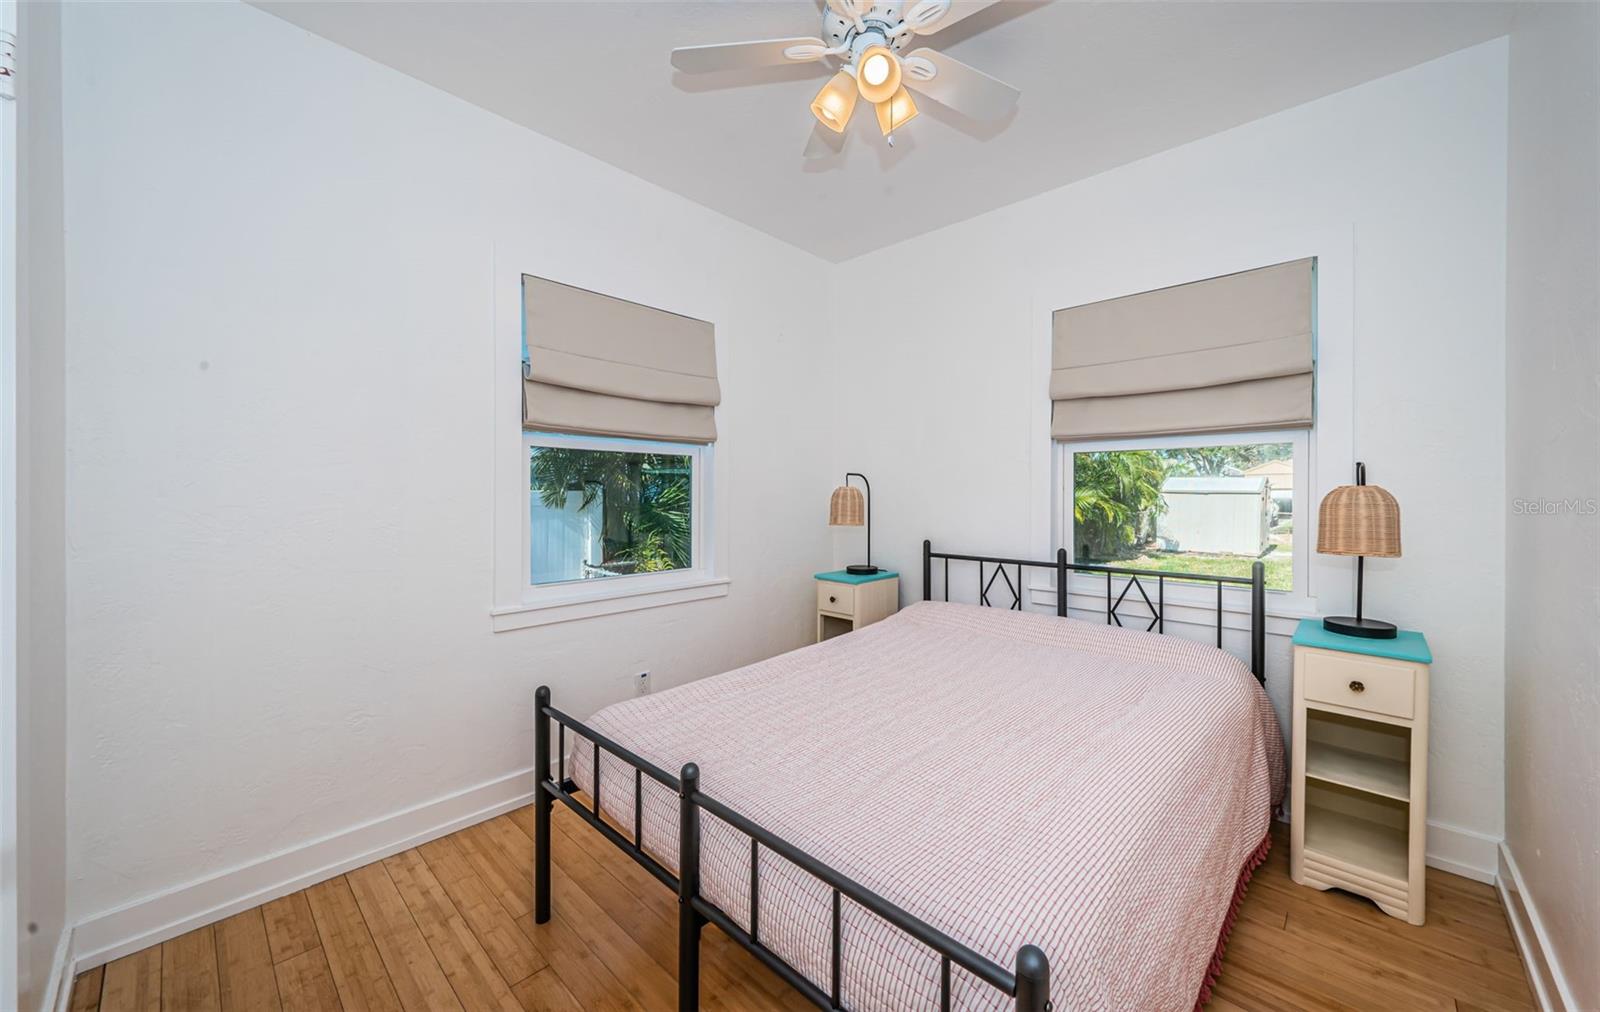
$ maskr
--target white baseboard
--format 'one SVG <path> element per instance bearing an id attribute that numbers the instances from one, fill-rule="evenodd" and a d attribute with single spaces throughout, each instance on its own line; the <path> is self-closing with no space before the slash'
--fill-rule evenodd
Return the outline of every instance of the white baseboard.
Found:
<path id="1" fill-rule="evenodd" d="M 1501 842 L 1499 838 L 1444 823 L 1429 821 L 1426 851 L 1426 864 L 1431 867 L 1492 885 L 1498 879 L 1498 862 L 1497 851 Z"/>
<path id="2" fill-rule="evenodd" d="M 529 803 L 533 797 L 533 772 L 530 768 L 271 855 L 255 862 L 199 879 L 79 921 L 72 931 L 71 974 L 75 974 L 396 853 Z"/>
<path id="3" fill-rule="evenodd" d="M 1503 843 L 1497 848 L 1499 891 L 1542 1012 L 1576 1012 L 1580 1009 L 1563 974 L 1531 897 L 1526 891 L 1516 863 L 1507 847 Z"/>
<path id="4" fill-rule="evenodd" d="M 52 960 L 49 982 L 41 996 L 38 1012 L 67 1012 L 71 994 L 71 986 L 74 976 L 71 955 L 72 950 L 73 928 L 67 925 L 61 932 Z"/>

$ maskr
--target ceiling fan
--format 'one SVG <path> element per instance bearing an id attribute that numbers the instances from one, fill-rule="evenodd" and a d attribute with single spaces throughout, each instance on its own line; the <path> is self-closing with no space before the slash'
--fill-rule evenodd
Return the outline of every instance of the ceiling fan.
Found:
<path id="1" fill-rule="evenodd" d="M 999 0 L 971 0 L 955 4 L 950 0 L 826 0 L 820 37 L 800 37 L 674 48 L 672 66 L 687 73 L 741 70 L 798 63 L 838 61 L 840 68 L 810 103 L 818 122 L 805 152 L 809 158 L 836 151 L 859 97 L 874 106 L 880 131 L 893 147 L 893 132 L 918 114 L 910 89 L 973 119 L 991 120 L 1004 118 L 1016 104 L 1020 91 L 970 66 L 926 47 L 908 51 L 917 37 L 935 33 Z"/>

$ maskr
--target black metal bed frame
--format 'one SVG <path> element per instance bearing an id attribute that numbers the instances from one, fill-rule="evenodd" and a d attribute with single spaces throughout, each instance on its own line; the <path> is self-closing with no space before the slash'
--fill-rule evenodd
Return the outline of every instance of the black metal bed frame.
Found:
<path id="1" fill-rule="evenodd" d="M 994 608 L 989 596 L 997 579 L 1002 578 L 1012 599 L 1006 610 L 1022 610 L 1024 587 L 1022 572 L 1024 568 L 1054 569 L 1057 616 L 1067 617 L 1069 609 L 1069 574 L 1073 572 L 1105 575 L 1105 623 L 1123 627 L 1122 617 L 1118 612 L 1131 590 L 1137 590 L 1151 616 L 1145 630 L 1164 634 L 1165 588 L 1168 581 L 1215 583 L 1216 647 L 1222 648 L 1224 624 L 1224 586 L 1237 586 L 1250 588 L 1251 672 L 1264 685 L 1265 621 L 1265 566 L 1259 560 L 1252 563 L 1250 577 L 1178 573 L 1069 562 L 1067 550 L 1058 548 L 1056 560 L 1049 562 L 934 552 L 930 541 L 923 540 L 923 600 L 932 600 L 932 560 L 944 559 L 944 601 L 950 600 L 949 562 L 953 560 L 978 563 L 978 604 Z M 1140 578 L 1156 581 L 1156 599 L 1153 603 Z M 1117 576 L 1124 580 L 1120 594 L 1113 595 Z M 995 566 L 985 580 L 985 564 Z M 1007 567 L 1016 571 L 1015 584 Z"/>
<path id="2" fill-rule="evenodd" d="M 825 864 L 701 791 L 697 764 L 687 762 L 676 777 L 551 705 L 549 686 L 539 686 L 535 698 L 535 922 L 546 923 L 551 916 L 551 817 L 554 801 L 559 800 L 679 896 L 678 982 L 680 1012 L 699 1009 L 700 933 L 707 922 L 715 925 L 813 1003 L 824 1009 L 841 1009 L 841 932 L 843 899 L 854 903 L 929 948 L 940 960 L 940 1011 L 950 1010 L 952 966 L 958 966 L 1012 998 L 1017 1012 L 1051 1012 L 1048 959 L 1042 948 L 1023 944 L 1008 970 Z M 1003 579 L 1013 598 L 1008 610 L 1023 610 L 1023 568 L 1042 568 L 1056 571 L 1057 615 L 1067 616 L 1069 571 L 1106 575 L 1106 624 L 1122 625 L 1118 610 L 1134 587 L 1154 616 L 1146 630 L 1164 632 L 1165 584 L 1169 579 L 1217 584 L 1217 645 L 1221 647 L 1223 585 L 1251 587 L 1251 668 L 1258 680 L 1264 680 L 1264 566 L 1256 561 L 1250 578 L 1160 572 L 1069 563 L 1064 549 L 1053 562 L 935 552 L 923 541 L 923 600 L 932 600 L 932 560 L 944 560 L 944 598 L 949 600 L 949 562 L 978 562 L 979 604 L 987 606 L 996 579 Z M 830 987 L 825 991 L 763 944 L 760 937 L 759 854 L 764 846 L 832 889 Z M 750 838 L 750 927 L 748 932 L 700 893 L 701 812 L 709 813 Z M 643 781 L 646 776 L 676 794 L 679 800 L 679 875 L 675 875 L 643 849 L 642 822 Z M 600 815 L 600 757 L 602 750 L 633 768 L 634 817 L 631 839 Z M 589 742 L 593 791 L 589 807 L 575 797 L 576 783 L 566 776 L 566 731 L 570 729 Z M 551 723 L 557 724 L 557 769 L 551 777 Z M 1156 580 L 1158 598 L 1152 603 L 1139 577 Z M 1114 577 L 1126 578 L 1120 595 L 1112 599 Z M 1014 585 L 1008 567 L 1017 573 Z"/>

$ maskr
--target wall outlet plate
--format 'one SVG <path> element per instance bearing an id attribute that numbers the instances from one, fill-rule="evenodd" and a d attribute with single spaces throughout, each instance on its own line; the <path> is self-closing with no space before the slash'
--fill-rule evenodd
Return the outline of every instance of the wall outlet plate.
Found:
<path id="1" fill-rule="evenodd" d="M 642 695 L 649 694 L 651 690 L 651 676 L 649 671 L 642 671 L 635 676 L 636 690 L 636 695 Z"/>

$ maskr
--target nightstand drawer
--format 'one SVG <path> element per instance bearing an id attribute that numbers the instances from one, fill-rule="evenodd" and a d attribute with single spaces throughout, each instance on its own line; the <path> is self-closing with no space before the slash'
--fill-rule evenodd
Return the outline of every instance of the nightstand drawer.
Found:
<path id="1" fill-rule="evenodd" d="M 1337 654 L 1307 650 L 1303 659 L 1304 695 L 1306 699 L 1409 720 L 1415 716 L 1415 668 L 1409 664 L 1395 663 L 1348 654 Z"/>
<path id="2" fill-rule="evenodd" d="M 856 587 L 850 585 L 820 581 L 816 585 L 818 611 L 835 615 L 849 617 L 854 615 Z"/>

